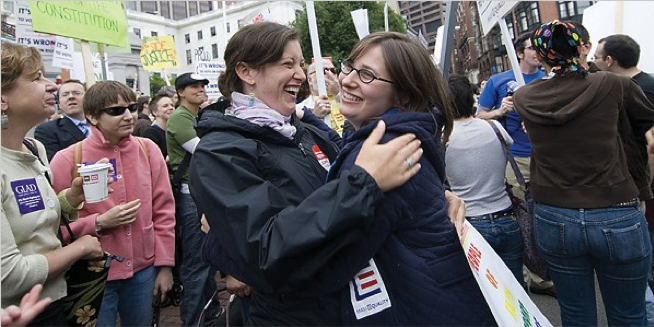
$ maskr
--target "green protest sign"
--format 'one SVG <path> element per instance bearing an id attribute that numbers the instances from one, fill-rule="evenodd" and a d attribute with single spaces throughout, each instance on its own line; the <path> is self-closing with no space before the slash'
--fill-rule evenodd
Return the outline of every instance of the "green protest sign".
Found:
<path id="1" fill-rule="evenodd" d="M 46 1 L 30 0 L 29 3 L 32 19 L 33 30 L 40 32 L 86 40 L 98 43 L 123 47 L 129 47 L 127 35 L 127 19 L 121 1 Z"/>

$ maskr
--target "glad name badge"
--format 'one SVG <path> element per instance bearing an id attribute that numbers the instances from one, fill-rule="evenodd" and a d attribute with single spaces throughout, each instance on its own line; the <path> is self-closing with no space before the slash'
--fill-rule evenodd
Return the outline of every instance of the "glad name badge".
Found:
<path id="1" fill-rule="evenodd" d="M 330 163 L 328 158 L 321 150 L 318 146 L 314 144 L 312 148 L 313 153 L 317 160 L 325 170 L 329 171 L 331 167 L 331 163 Z"/>
<path id="2" fill-rule="evenodd" d="M 349 284 L 350 288 L 351 301 L 357 321 L 365 317 L 376 314 L 386 309 L 391 307 L 391 303 L 390 298 L 386 289 L 381 275 L 373 259 L 370 259 L 368 265 L 356 274 Z"/>
<path id="3" fill-rule="evenodd" d="M 45 208 L 43 200 L 35 178 L 30 178 L 28 179 L 17 180 L 11 182 L 11 187 L 17 202 L 20 213 L 22 215 L 41 210 Z"/>

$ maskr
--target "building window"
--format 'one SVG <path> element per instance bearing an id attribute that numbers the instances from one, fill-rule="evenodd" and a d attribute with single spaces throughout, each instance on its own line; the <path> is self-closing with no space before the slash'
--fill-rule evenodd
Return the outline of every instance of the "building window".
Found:
<path id="1" fill-rule="evenodd" d="M 186 59 L 187 65 L 193 64 L 192 63 L 192 56 L 191 51 L 192 50 L 188 49 L 186 51 Z"/>
<path id="2" fill-rule="evenodd" d="M 529 24 L 532 25 L 540 22 L 539 10 L 537 2 L 532 2 L 529 6 L 529 14 L 528 16 Z"/>
<path id="3" fill-rule="evenodd" d="M 495 59 L 495 65 L 494 63 L 495 70 L 496 72 L 500 72 L 504 71 L 502 57 L 500 56 L 496 56 Z"/>
<path id="4" fill-rule="evenodd" d="M 137 11 L 137 2 L 135 1 L 127 1 L 127 9 L 130 10 Z"/>
<path id="5" fill-rule="evenodd" d="M 154 36 L 152 37 L 157 36 L 158 36 L 158 33 L 155 31 L 151 31 L 151 36 Z"/>
<path id="6" fill-rule="evenodd" d="M 141 11 L 146 13 L 157 14 L 158 14 L 157 2 L 155 1 L 141 1 Z"/>
<path id="7" fill-rule="evenodd" d="M 210 28 L 210 32 L 211 36 L 216 36 L 216 28 L 217 27 L 213 26 L 211 27 Z"/>
<path id="8" fill-rule="evenodd" d="M 213 10 L 213 2 L 211 1 L 200 1 L 199 5 L 199 9 L 200 13 L 202 13 L 209 12 Z"/>
<path id="9" fill-rule="evenodd" d="M 134 34 L 140 38 L 141 38 L 141 32 L 140 28 L 133 28 L 133 30 Z"/>
<path id="10" fill-rule="evenodd" d="M 186 44 L 190 43 L 191 39 L 190 38 L 190 34 L 185 34 L 185 42 Z"/>
<path id="11" fill-rule="evenodd" d="M 198 15 L 198 6 L 196 1 L 188 1 L 189 7 L 189 16 L 193 16 Z"/>
<path id="12" fill-rule="evenodd" d="M 188 17 L 187 8 L 187 2 L 185 1 L 172 1 L 172 5 L 173 17 L 174 20 L 179 20 L 184 19 Z"/>
<path id="13" fill-rule="evenodd" d="M 170 1 L 160 1 L 160 12 L 163 17 L 170 19 Z"/>
<path id="14" fill-rule="evenodd" d="M 213 59 L 217 59 L 219 57 L 218 52 L 218 45 L 214 43 L 213 45 L 212 43 L 212 57 Z"/>
<path id="15" fill-rule="evenodd" d="M 505 19 L 506 21 L 507 27 L 508 29 L 512 40 L 515 39 L 515 34 L 513 20 L 510 15 Z"/>
<path id="16" fill-rule="evenodd" d="M 437 29 L 440 25 L 440 20 L 436 20 L 436 21 L 426 23 L 425 25 L 426 29 L 426 33 L 428 34 L 436 32 Z"/>
<path id="17" fill-rule="evenodd" d="M 197 32 L 198 40 L 202 40 L 203 38 L 202 30 L 200 30 Z"/>
<path id="18" fill-rule="evenodd" d="M 226 29 L 227 33 L 230 33 L 230 24 L 228 21 L 226 24 Z"/>
<path id="19" fill-rule="evenodd" d="M 575 19 L 579 20 L 581 15 L 583 15 L 583 11 L 594 3 L 596 1 L 558 1 L 560 18 L 563 19 Z"/>

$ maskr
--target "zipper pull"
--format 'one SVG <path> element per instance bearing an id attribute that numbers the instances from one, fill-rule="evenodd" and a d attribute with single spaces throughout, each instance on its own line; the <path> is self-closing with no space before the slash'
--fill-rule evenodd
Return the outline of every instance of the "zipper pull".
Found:
<path id="1" fill-rule="evenodd" d="M 307 156 L 307 154 L 303 146 L 302 145 L 301 141 L 299 144 L 298 142 L 298 146 L 301 151 L 306 158 Z"/>

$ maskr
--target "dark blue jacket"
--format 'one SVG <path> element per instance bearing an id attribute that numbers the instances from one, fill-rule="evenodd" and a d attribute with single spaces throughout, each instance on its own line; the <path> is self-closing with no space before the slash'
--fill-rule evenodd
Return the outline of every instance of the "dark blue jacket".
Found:
<path id="1" fill-rule="evenodd" d="M 442 127 L 442 119 L 437 110 L 434 114 L 402 111 L 393 108 L 381 117 L 387 125 L 382 144 L 406 133 L 414 133 L 420 139 L 424 154 L 420 161 L 422 167 L 418 174 L 402 186 L 384 194 L 384 200 L 376 207 L 374 222 L 367 227 L 359 241 L 344 251 L 325 269 L 325 273 L 338 280 L 349 279 L 356 273 L 350 269 L 355 261 L 361 267 L 373 256 L 391 299 L 391 307 L 377 314 L 356 320 L 350 300 L 350 288 L 345 286 L 342 290 L 343 324 L 348 325 L 401 325 L 478 326 L 495 325 L 495 321 L 471 272 L 455 229 L 448 216 L 443 184 L 445 174 L 443 153 L 440 148 L 440 129 L 436 130 L 436 122 Z M 332 166 L 328 179 L 335 179 L 352 168 L 363 143 L 377 124 L 369 124 L 349 136 L 345 146 Z"/>

